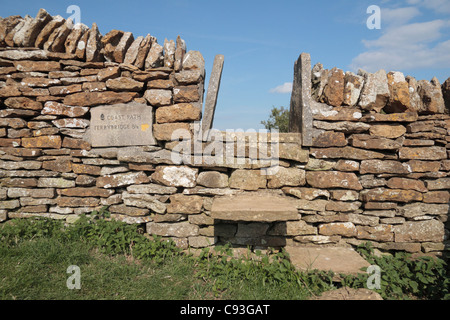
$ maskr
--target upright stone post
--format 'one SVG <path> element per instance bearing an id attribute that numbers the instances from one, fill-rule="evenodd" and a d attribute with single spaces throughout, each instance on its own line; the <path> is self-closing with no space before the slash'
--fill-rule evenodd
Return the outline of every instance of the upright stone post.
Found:
<path id="1" fill-rule="evenodd" d="M 294 70 L 294 79 L 290 105 L 290 112 L 289 131 L 292 133 L 302 133 L 302 145 L 307 146 L 312 146 L 312 132 L 313 126 L 312 122 L 311 101 L 311 59 L 309 53 L 302 53 L 295 63 Z"/>
<path id="2" fill-rule="evenodd" d="M 224 55 L 217 55 L 215 58 L 208 87 L 207 95 L 205 102 L 205 108 L 202 119 L 202 127 L 203 139 L 204 141 L 208 139 L 208 134 L 210 129 L 212 129 L 218 94 L 220 86 L 221 77 L 224 63 Z"/>

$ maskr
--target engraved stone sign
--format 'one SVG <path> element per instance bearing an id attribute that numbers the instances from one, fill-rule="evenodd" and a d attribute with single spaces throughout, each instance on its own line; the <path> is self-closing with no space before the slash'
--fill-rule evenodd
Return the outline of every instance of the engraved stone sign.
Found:
<path id="1" fill-rule="evenodd" d="M 102 106 L 91 108 L 91 119 L 89 131 L 89 139 L 93 147 L 130 146 L 134 146 L 155 145 L 156 143 L 152 132 L 153 126 L 153 107 L 133 102 L 133 103 Z"/>

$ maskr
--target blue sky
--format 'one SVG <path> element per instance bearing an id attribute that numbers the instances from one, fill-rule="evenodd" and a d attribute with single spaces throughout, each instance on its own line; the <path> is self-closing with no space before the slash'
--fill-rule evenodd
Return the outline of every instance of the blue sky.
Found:
<path id="1" fill-rule="evenodd" d="M 81 10 L 81 22 L 89 26 L 95 21 L 103 35 L 113 29 L 133 32 L 135 37 L 151 33 L 161 45 L 165 39 L 176 39 L 178 34 L 186 41 L 188 50 L 199 50 L 206 60 L 207 86 L 215 54 L 225 55 L 225 62 L 214 125 L 218 129 L 262 129 L 261 120 L 266 120 L 273 106 L 289 106 L 294 62 L 303 51 L 311 54 L 312 65 L 320 61 L 328 70 L 334 67 L 356 72 L 360 68 L 373 72 L 382 69 L 389 71 L 399 71 L 417 78 L 429 80 L 435 75 L 442 83 L 450 76 L 450 0 L 405 0 L 401 1 L 385 0 L 380 1 L 368 0 L 311 1 L 295 0 L 239 0 L 180 0 L 112 1 L 98 0 L 8 1 L 2 0 L 0 16 L 23 15 L 35 16 L 40 8 L 44 8 L 52 15 L 60 15 L 67 19 L 71 14 L 66 12 L 69 5 L 78 5 Z M 381 7 L 381 29 L 368 30 L 366 23 L 369 15 L 366 10 L 371 4 Z"/>

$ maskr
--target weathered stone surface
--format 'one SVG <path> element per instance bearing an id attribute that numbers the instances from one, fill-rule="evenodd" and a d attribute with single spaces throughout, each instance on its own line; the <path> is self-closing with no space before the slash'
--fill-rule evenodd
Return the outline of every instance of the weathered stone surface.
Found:
<path id="1" fill-rule="evenodd" d="M 404 147 L 399 150 L 399 159 L 424 160 L 440 160 L 447 159 L 447 153 L 445 148 L 441 147 L 434 147 L 414 148 Z"/>
<path id="2" fill-rule="evenodd" d="M 349 141 L 353 147 L 361 148 L 365 149 L 386 150 L 397 150 L 402 147 L 402 143 L 398 141 L 393 140 L 381 137 L 376 137 L 369 135 L 357 134 L 353 134 L 349 139 Z"/>
<path id="3" fill-rule="evenodd" d="M 127 187 L 127 191 L 130 193 L 143 194 L 172 194 L 177 192 L 177 188 L 175 187 L 169 187 L 163 186 L 156 184 L 142 184 L 140 185 L 132 185 Z"/>
<path id="4" fill-rule="evenodd" d="M 444 216 L 448 215 L 449 211 L 449 207 L 448 203 L 444 204 L 439 204 L 417 203 L 413 203 L 411 204 L 407 204 L 403 206 L 398 208 L 398 213 L 402 216 L 406 218 L 411 218 L 423 216 L 427 215 L 436 216 Z"/>
<path id="5" fill-rule="evenodd" d="M 157 123 L 166 123 L 187 121 L 191 122 L 200 120 L 201 116 L 201 110 L 197 107 L 190 104 L 179 104 L 165 107 L 161 107 L 156 110 L 156 119 Z"/>
<path id="6" fill-rule="evenodd" d="M 9 200 L 7 201 L 0 201 L 0 210 L 11 209 L 15 209 L 21 206 L 19 200 Z"/>
<path id="7" fill-rule="evenodd" d="M 327 131 L 320 134 L 320 135 L 315 138 L 313 138 L 313 146 L 316 147 L 343 147 L 347 145 L 347 141 L 343 132 L 339 132 Z"/>
<path id="8" fill-rule="evenodd" d="M 315 100 L 313 101 L 322 102 L 321 100 L 324 88 L 327 83 L 329 70 L 323 68 L 323 65 L 320 63 L 315 63 L 317 64 L 313 66 L 311 74 L 311 82 L 312 86 L 311 91 L 311 97 Z"/>
<path id="9" fill-rule="evenodd" d="M 402 202 L 406 203 L 416 201 L 422 201 L 423 197 L 422 193 L 412 190 L 391 189 L 377 188 L 375 189 L 365 190 L 361 192 L 362 200 L 365 202 L 378 201 L 382 202 L 383 201 L 393 202 L 392 201 L 398 202 Z"/>
<path id="10" fill-rule="evenodd" d="M 309 154 L 318 159 L 339 159 L 341 158 L 353 160 L 379 159 L 383 159 L 385 157 L 383 153 L 373 151 L 365 150 L 360 149 L 351 147 L 346 147 L 342 148 L 328 148 L 322 149 L 312 148 Z"/>
<path id="11" fill-rule="evenodd" d="M 166 213 L 166 209 L 167 205 L 158 200 L 161 197 L 144 194 L 130 194 L 126 192 L 122 192 L 122 199 L 125 205 L 134 207 L 145 208 L 157 213 L 162 214 Z"/>
<path id="12" fill-rule="evenodd" d="M 144 87 L 144 83 L 131 79 L 127 77 L 119 77 L 114 79 L 110 79 L 106 81 L 106 87 L 111 90 L 116 91 L 139 91 L 143 89 Z"/>
<path id="13" fill-rule="evenodd" d="M 14 62 L 14 66 L 16 67 L 17 71 L 26 72 L 46 72 L 57 71 L 61 70 L 61 66 L 59 62 L 53 61 L 30 61 L 24 60 L 26 61 L 18 61 Z"/>
<path id="14" fill-rule="evenodd" d="M 194 196 L 189 196 L 181 194 L 175 194 L 170 196 L 170 203 L 167 207 L 167 213 L 172 214 L 197 214 L 201 213 L 203 205 L 203 198 L 199 196 L 193 195 Z"/>
<path id="15" fill-rule="evenodd" d="M 343 104 L 349 106 L 355 106 L 359 100 L 360 94 L 364 84 L 364 77 L 355 74 L 351 72 L 346 72 L 344 79 L 344 97 Z"/>
<path id="16" fill-rule="evenodd" d="M 433 220 L 419 221 L 408 221 L 401 225 L 394 226 L 393 229 L 395 236 L 395 242 L 442 242 L 444 238 L 444 224 L 438 220 L 432 219 Z"/>
<path id="17" fill-rule="evenodd" d="M 61 83 L 62 82 L 58 79 L 52 79 L 36 77 L 26 77 L 21 80 L 21 84 L 22 86 L 35 87 L 40 87 L 44 88 L 55 85 L 60 85 Z"/>
<path id="18" fill-rule="evenodd" d="M 164 44 L 164 66 L 167 67 L 172 68 L 174 67 L 175 55 L 175 48 L 176 48 L 174 40 L 169 40 L 165 39 Z"/>
<path id="19" fill-rule="evenodd" d="M 16 15 L 14 16 L 10 16 L 0 20 L 0 46 L 3 47 L 7 46 L 7 43 L 5 42 L 7 35 L 24 19 L 20 16 Z"/>
<path id="20" fill-rule="evenodd" d="M 101 169 L 101 167 L 89 165 L 82 164 L 72 163 L 72 168 L 74 173 L 81 174 L 96 175 L 100 175 Z"/>
<path id="21" fill-rule="evenodd" d="M 227 188 L 228 186 L 228 175 L 215 171 L 204 171 L 199 174 L 197 180 L 197 184 L 208 188 Z"/>
<path id="22" fill-rule="evenodd" d="M 336 166 L 337 163 L 334 161 L 330 161 L 312 158 L 311 157 L 304 168 L 308 171 L 326 171 L 333 170 Z"/>
<path id="23" fill-rule="evenodd" d="M 356 211 L 361 207 L 362 203 L 357 201 L 350 202 L 338 201 L 329 201 L 327 205 L 326 206 L 326 210 L 328 211 L 343 212 L 351 212 Z"/>
<path id="24" fill-rule="evenodd" d="M 419 117 L 419 115 L 415 112 L 406 112 L 402 113 L 393 113 L 389 114 L 375 113 L 369 114 L 363 117 L 361 120 L 367 122 L 416 122 Z"/>
<path id="25" fill-rule="evenodd" d="M 344 100 L 344 73 L 342 70 L 335 67 L 329 72 L 327 84 L 325 86 L 323 92 L 323 97 L 324 101 L 329 105 L 337 107 L 341 106 Z"/>
<path id="26" fill-rule="evenodd" d="M 183 70 L 175 74 L 175 79 L 179 85 L 180 84 L 187 85 L 192 84 L 196 84 L 200 82 L 203 78 L 205 73 L 201 70 L 196 69 L 194 70 Z"/>
<path id="27" fill-rule="evenodd" d="M 50 21 L 42 28 L 37 36 L 35 41 L 34 46 L 42 49 L 44 45 L 45 44 L 52 33 L 63 24 L 65 23 L 65 19 L 58 15 L 58 16 L 53 17 L 51 21 Z"/>
<path id="28" fill-rule="evenodd" d="M 82 85 L 80 84 L 73 84 L 75 85 L 50 87 L 49 90 L 50 95 L 59 96 L 66 95 L 74 93 L 81 92 L 82 90 Z"/>
<path id="29" fill-rule="evenodd" d="M 100 39 L 103 49 L 103 53 L 106 60 L 110 62 L 115 60 L 114 59 L 113 54 L 124 33 L 123 31 L 117 30 L 114 29 L 109 32 L 103 37 Z"/>
<path id="30" fill-rule="evenodd" d="M 440 166 L 439 162 L 433 161 L 412 160 L 407 162 L 408 166 L 411 168 L 412 172 L 438 172 L 440 168 Z"/>
<path id="31" fill-rule="evenodd" d="M 447 111 L 450 110 L 450 76 L 442 85 L 442 90 L 443 98 L 445 103 L 445 107 Z"/>
<path id="32" fill-rule="evenodd" d="M 104 189 L 93 187 L 91 188 L 76 188 L 62 189 L 58 191 L 58 193 L 65 196 L 74 197 L 97 197 L 106 198 L 110 196 L 114 193 L 114 190 Z"/>
<path id="33" fill-rule="evenodd" d="M 128 49 L 134 41 L 134 37 L 132 33 L 130 32 L 125 32 L 121 38 L 115 49 L 113 53 L 114 61 L 118 63 L 123 63 L 125 58 L 126 53 Z"/>
<path id="34" fill-rule="evenodd" d="M 406 133 L 406 129 L 405 127 L 401 125 L 396 124 L 394 125 L 375 125 L 371 126 L 370 131 L 369 129 L 371 135 L 374 136 L 389 138 L 394 139 L 399 137 L 405 134 Z"/>
<path id="35" fill-rule="evenodd" d="M 441 204 L 449 203 L 450 199 L 450 193 L 447 191 L 436 191 L 432 192 L 428 192 L 424 194 L 424 197 L 423 202 L 428 203 L 443 203 Z"/>
<path id="36" fill-rule="evenodd" d="M 149 210 L 148 209 L 132 207 L 127 206 L 123 204 L 119 204 L 121 205 L 113 205 L 109 207 L 109 212 L 114 213 L 123 214 L 128 216 L 135 217 L 145 216 L 149 214 Z"/>
<path id="37" fill-rule="evenodd" d="M 63 173 L 66 172 L 71 172 L 72 170 L 72 162 L 69 160 L 59 160 L 55 161 L 46 161 L 42 163 L 42 167 L 47 170 L 59 172 Z"/>
<path id="38" fill-rule="evenodd" d="M 389 100 L 389 90 L 387 80 L 386 72 L 384 70 L 380 70 L 374 74 L 361 72 L 357 74 L 364 76 L 365 80 L 363 89 L 362 89 L 360 97 L 359 106 L 364 110 L 373 110 L 379 112 L 384 108 Z"/>
<path id="39" fill-rule="evenodd" d="M 41 102 L 38 102 L 26 97 L 12 97 L 5 100 L 4 103 L 6 106 L 12 109 L 17 109 L 36 110 L 41 110 L 43 107 Z"/>
<path id="40" fill-rule="evenodd" d="M 334 107 L 324 104 L 318 104 L 320 103 L 311 105 L 311 107 L 314 120 L 337 121 L 358 121 L 363 117 L 360 108 L 353 108 L 345 106 L 339 107 Z"/>
<path id="41" fill-rule="evenodd" d="M 166 141 L 178 140 L 181 135 L 181 137 L 192 134 L 191 133 L 190 127 L 189 123 L 184 123 L 178 122 L 180 123 L 175 123 L 153 124 L 153 132 L 154 136 L 157 140 Z M 178 131 L 178 134 L 174 134 L 175 131 Z"/>
<path id="42" fill-rule="evenodd" d="M 138 50 L 134 64 L 137 68 L 142 69 L 145 67 L 145 64 L 147 56 L 152 45 L 152 43 L 156 42 L 156 38 L 152 37 L 149 33 L 147 35 L 140 44 Z M 130 53 L 130 48 L 127 52 L 127 55 L 129 51 Z"/>
<path id="43" fill-rule="evenodd" d="M 98 72 L 97 77 L 98 81 L 107 81 L 107 80 L 116 78 L 120 76 L 120 68 L 116 66 L 112 66 L 101 70 Z"/>
<path id="44" fill-rule="evenodd" d="M 411 167 L 407 164 L 396 161 L 390 160 L 365 160 L 361 162 L 360 171 L 361 174 L 374 173 L 374 174 L 387 173 L 403 174 L 407 174 L 411 172 Z"/>
<path id="45" fill-rule="evenodd" d="M 125 57 L 123 63 L 128 65 L 129 64 L 134 65 L 134 64 L 136 61 L 141 44 L 143 42 L 144 38 L 143 36 L 139 36 L 134 40 L 128 49 L 125 55 Z"/>
<path id="46" fill-rule="evenodd" d="M 281 190 L 286 194 L 288 194 L 296 197 L 302 199 L 309 200 L 313 200 L 322 197 L 324 197 L 328 199 L 330 198 L 330 194 L 327 190 L 323 190 L 314 188 L 309 188 L 305 187 L 303 188 L 289 187 L 285 187 Z"/>
<path id="47" fill-rule="evenodd" d="M 22 138 L 22 146 L 26 148 L 43 148 L 56 149 L 60 149 L 62 144 L 61 137 L 59 136 L 39 136 L 41 137 Z"/>
<path id="48" fill-rule="evenodd" d="M 279 155 L 280 159 L 291 160 L 292 160 L 303 163 L 307 163 L 309 159 L 309 154 L 308 150 L 306 150 L 302 149 L 300 145 L 292 143 L 280 143 L 279 146 Z"/>
<path id="49" fill-rule="evenodd" d="M 40 9 L 36 17 L 30 24 L 28 29 L 24 31 L 21 46 L 26 47 L 33 47 L 38 36 L 40 32 L 45 26 L 52 18 L 48 12 L 44 9 Z"/>
<path id="50" fill-rule="evenodd" d="M 200 100 L 201 98 L 199 91 L 199 89 L 197 85 L 189 85 L 191 86 L 175 87 L 173 90 L 173 99 L 174 103 L 183 103 L 196 102 Z"/>
<path id="51" fill-rule="evenodd" d="M 423 111 L 418 113 L 425 114 L 440 114 L 445 112 L 445 103 L 443 97 L 440 82 L 435 76 L 431 81 L 423 80 L 418 81 L 418 87 L 417 91 L 423 103 Z"/>
<path id="52" fill-rule="evenodd" d="M 298 213 L 293 201 L 288 198 L 270 195 L 250 195 L 240 194 L 240 195 L 220 197 L 215 197 L 211 210 L 211 216 L 215 219 L 223 220 L 240 221 L 268 222 L 279 221 L 298 220 Z"/>
<path id="53" fill-rule="evenodd" d="M 361 122 L 343 121 L 336 122 L 314 121 L 313 122 L 314 127 L 318 129 L 322 129 L 328 131 L 340 131 L 346 133 L 358 133 L 367 132 L 370 128 L 371 126 L 369 124 Z"/>
<path id="54" fill-rule="evenodd" d="M 423 107 L 423 102 L 418 92 L 418 84 L 417 80 L 413 77 L 407 75 L 406 80 L 408 84 L 408 88 L 410 97 L 411 109 L 415 111 L 416 112 L 423 112 L 424 106 Z"/>
<path id="55" fill-rule="evenodd" d="M 186 221 L 187 222 L 171 223 L 155 223 L 151 222 L 146 224 L 146 230 L 148 234 L 166 237 L 173 237 L 180 238 L 196 236 L 199 234 L 199 227 L 190 223 Z"/>
<path id="56" fill-rule="evenodd" d="M 332 194 L 332 199 L 340 201 L 357 201 L 359 198 L 359 193 L 355 191 L 351 190 L 334 190 L 330 193 Z"/>
<path id="57" fill-rule="evenodd" d="M 159 45 L 156 41 L 156 38 L 155 41 L 152 41 L 151 47 L 149 51 L 148 55 L 145 61 L 145 69 L 156 68 L 160 67 L 163 65 L 164 61 L 163 50 L 163 46 Z"/>
<path id="58" fill-rule="evenodd" d="M 152 181 L 160 183 L 166 186 L 175 187 L 179 187 L 192 188 L 196 186 L 196 182 L 198 175 L 198 169 L 192 168 L 185 166 L 158 166 L 155 171 L 151 177 Z"/>
<path id="59" fill-rule="evenodd" d="M 328 236 L 338 235 L 346 237 L 352 237 L 356 235 L 357 234 L 357 230 L 354 224 L 350 222 L 334 222 L 336 223 L 322 224 L 320 225 L 318 229 L 319 234 L 323 235 Z"/>
<path id="60" fill-rule="evenodd" d="M 16 188 L 8 188 L 7 193 L 9 198 L 20 198 L 24 197 L 41 198 L 53 198 L 55 194 L 55 190 L 53 188 L 43 189 L 36 189 Z"/>
<path id="61" fill-rule="evenodd" d="M 353 173 L 348 173 L 333 171 L 330 172 L 324 171 L 322 172 L 307 172 L 306 177 L 307 183 L 313 187 L 318 188 L 325 188 L 323 189 L 332 188 L 339 188 L 357 190 L 361 190 L 362 187 L 358 180 L 357 176 Z"/>
<path id="62" fill-rule="evenodd" d="M 73 28 L 73 21 L 70 19 L 68 19 L 51 34 L 48 39 L 43 45 L 43 49 L 46 50 L 53 52 L 65 52 L 65 42 L 70 33 Z"/>
<path id="63" fill-rule="evenodd" d="M 267 187 L 276 189 L 285 186 L 302 186 L 306 184 L 305 171 L 301 169 L 293 168 L 286 168 L 278 166 L 272 169 L 270 173 L 274 173 L 267 175 Z"/>
<path id="64" fill-rule="evenodd" d="M 168 90 L 156 89 L 150 89 L 145 92 L 144 97 L 150 104 L 151 105 L 157 107 L 170 105 L 172 102 L 172 91 Z"/>
<path id="65" fill-rule="evenodd" d="M 89 120 L 77 118 L 70 118 L 72 119 L 66 118 L 62 118 L 64 119 L 55 120 L 51 122 L 58 128 L 78 128 L 83 129 L 89 126 Z M 69 135 L 68 131 L 61 130 L 61 132 Z"/>
<path id="66" fill-rule="evenodd" d="M 267 181 L 267 177 L 261 174 L 261 170 L 236 170 L 230 175 L 229 186 L 231 188 L 245 190 L 257 190 L 261 188 L 266 188 Z"/>
<path id="67" fill-rule="evenodd" d="M 182 64 L 182 69 L 185 70 L 191 70 L 195 69 L 204 70 L 205 66 L 205 62 L 203 57 L 201 53 L 198 51 L 190 51 L 185 54 Z"/>
<path id="68" fill-rule="evenodd" d="M 88 34 L 88 37 L 86 45 L 86 61 L 89 62 L 96 62 L 101 61 L 102 57 L 101 55 L 101 51 L 102 45 L 100 39 L 101 39 L 101 35 L 99 31 L 98 27 L 96 23 L 93 23 L 93 24 Z"/>
<path id="69" fill-rule="evenodd" d="M 70 188 L 75 187 L 75 181 L 69 180 L 67 180 L 63 178 L 52 178 L 40 177 L 38 181 L 38 185 L 36 185 L 40 188 Z"/>
<path id="70" fill-rule="evenodd" d="M 359 239 L 364 239 L 368 240 L 386 242 L 390 241 L 394 241 L 394 237 L 393 228 L 391 225 L 379 225 L 377 226 L 357 226 L 357 232 L 356 237 Z"/>
<path id="71" fill-rule="evenodd" d="M 426 182 L 428 190 L 441 190 L 450 189 L 450 178 L 441 178 L 437 180 L 427 180 Z"/>
<path id="72" fill-rule="evenodd" d="M 83 107 L 100 105 L 128 103 L 134 98 L 136 98 L 139 94 L 132 92 L 111 92 L 85 92 L 72 94 L 65 97 L 63 103 L 66 105 Z"/>
<path id="73" fill-rule="evenodd" d="M 360 163 L 356 161 L 348 160 L 341 160 L 343 159 L 339 160 L 338 161 L 334 167 L 335 170 L 340 171 L 348 172 L 359 171 L 360 169 Z"/>
<path id="74" fill-rule="evenodd" d="M 99 177 L 96 182 L 96 186 L 100 188 L 114 188 L 122 186 L 126 186 L 135 184 L 148 183 L 149 179 L 145 173 L 141 172 L 131 172 L 129 173 L 125 173 L 113 175 Z"/>
<path id="75" fill-rule="evenodd" d="M 287 236 L 310 235 L 317 235 L 317 228 L 306 223 L 306 222 L 302 220 L 300 221 L 291 221 L 281 222 L 275 223 L 273 227 L 268 230 L 267 235 Z"/>
<path id="76" fill-rule="evenodd" d="M 81 117 L 86 114 L 89 110 L 89 108 L 87 107 L 73 107 L 69 106 L 53 101 L 49 101 L 47 102 L 46 102 L 42 111 L 41 112 L 42 114 L 53 115 L 60 115 L 68 117 L 75 118 Z"/>
<path id="77" fill-rule="evenodd" d="M 65 48 L 65 52 L 68 53 L 75 54 L 77 49 L 78 43 L 82 36 L 89 31 L 89 28 L 85 25 L 81 23 L 76 23 L 78 24 L 75 24 L 72 30 L 68 36 L 64 44 Z"/>
<path id="78" fill-rule="evenodd" d="M 409 86 L 405 79 L 403 73 L 399 72 L 389 72 L 387 75 L 388 85 L 390 93 L 390 98 L 388 104 L 384 109 L 387 113 L 401 113 L 411 109 Z"/>
<path id="79" fill-rule="evenodd" d="M 423 181 L 411 179 L 401 178 L 391 178 L 387 183 L 387 187 L 391 188 L 392 189 L 396 189 L 415 190 L 421 192 L 426 192 L 428 191 Z"/>

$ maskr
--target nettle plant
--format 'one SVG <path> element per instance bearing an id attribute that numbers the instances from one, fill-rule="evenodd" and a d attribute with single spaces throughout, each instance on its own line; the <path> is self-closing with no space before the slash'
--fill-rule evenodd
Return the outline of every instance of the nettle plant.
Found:
<path id="1" fill-rule="evenodd" d="M 380 289 L 375 290 L 385 299 L 450 299 L 450 273 L 446 263 L 443 259 L 426 256 L 413 258 L 411 254 L 400 252 L 378 256 L 374 254 L 374 250 L 370 242 L 358 246 L 357 251 L 372 265 L 380 267 Z M 357 276 L 343 276 L 343 285 L 355 288 L 367 287 L 369 274 L 360 274 Z"/>

